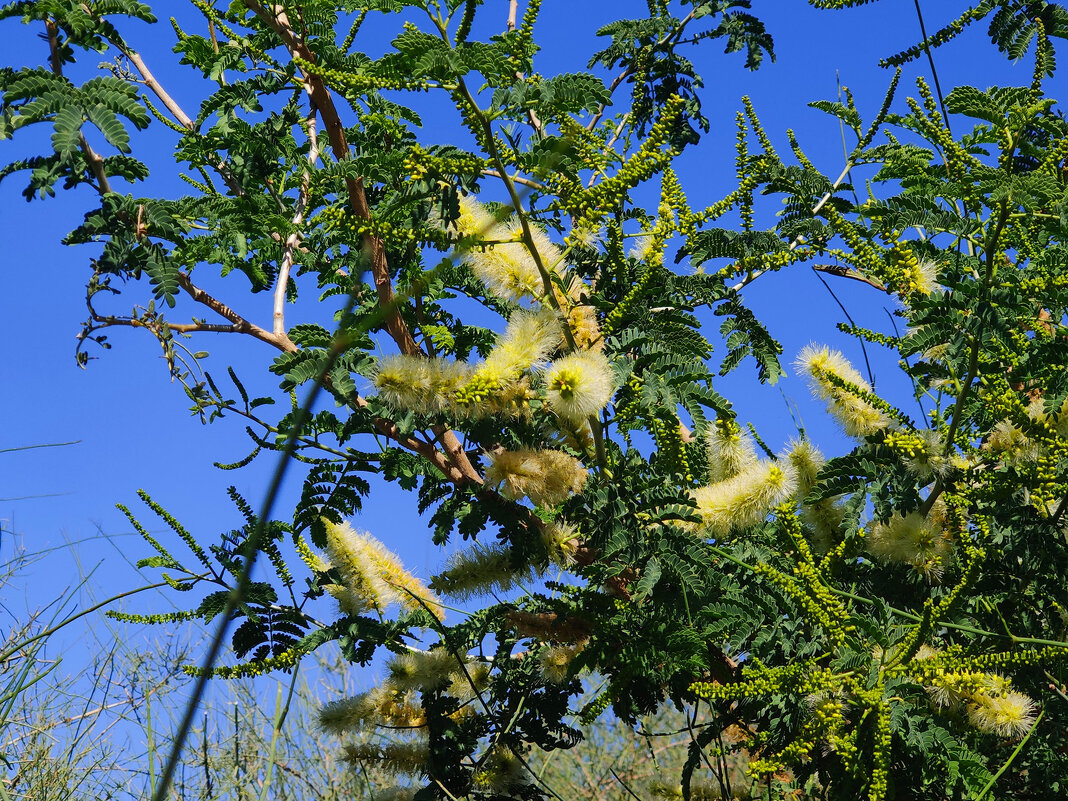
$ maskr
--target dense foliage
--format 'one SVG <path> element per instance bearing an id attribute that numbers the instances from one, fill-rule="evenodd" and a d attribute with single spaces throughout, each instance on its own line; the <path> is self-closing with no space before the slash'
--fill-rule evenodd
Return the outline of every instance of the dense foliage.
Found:
<path id="1" fill-rule="evenodd" d="M 45 33 L 47 64 L 1 73 L 3 138 L 40 122 L 52 130 L 47 152 L 7 165 L 0 177 L 28 171 L 27 199 L 86 184 L 99 199 L 66 241 L 95 244 L 79 360 L 118 326 L 141 328 L 158 339 L 199 416 L 247 420 L 255 449 L 235 469 L 272 450 L 306 470 L 300 504 L 280 516 L 231 493 L 248 524 L 209 545 L 144 496 L 193 554 L 188 566 L 130 516 L 157 554 L 143 561 L 181 591 L 216 585 L 187 612 L 150 617 L 160 623 L 195 617 L 232 622 L 233 665 L 221 666 L 213 649 L 197 672 L 205 679 L 287 669 L 330 640 L 355 664 L 388 654 L 387 678 L 379 689 L 323 707 L 321 726 L 346 738 L 349 758 L 398 773 L 398 787 L 376 796 L 541 798 L 552 791 L 527 767 L 532 749 L 568 749 L 606 708 L 628 722 L 670 703 L 684 710 L 690 742 L 681 772 L 641 791 L 686 797 L 905 798 L 1060 798 L 1068 788 L 1068 641 L 1068 371 L 1068 124 L 1043 87 L 1055 67 L 1053 39 L 1068 36 L 1068 9 L 1046 0 L 983 0 L 886 65 L 914 60 L 982 20 L 998 50 L 1035 61 L 1033 82 L 1020 87 L 899 90 L 895 76 L 876 116 L 864 120 L 851 96 L 813 104 L 838 119 L 855 140 L 839 177 L 824 176 L 797 145 L 779 155 L 748 100 L 737 113 L 737 189 L 706 209 L 691 209 L 674 160 L 709 130 L 688 45 L 723 44 L 753 69 L 773 53 L 771 37 L 745 0 L 649 1 L 647 17 L 610 23 L 589 66 L 619 71 L 610 86 L 590 74 L 536 73 L 538 0 L 503 15 L 477 0 L 359 0 L 278 4 L 194 2 L 208 35 L 176 27 L 176 51 L 211 87 L 193 116 L 181 108 L 110 19 L 154 17 L 132 0 L 23 0 L 1 10 Z M 782 375 L 782 348 L 743 300 L 741 289 L 804 263 L 897 300 L 893 333 L 846 326 L 851 335 L 897 353 L 924 415 L 916 420 L 873 388 L 839 352 L 813 344 L 796 361 L 855 447 L 826 459 L 804 433 L 776 454 L 716 388 L 717 376 L 754 362 L 762 383 Z M 380 479 L 415 493 L 435 543 L 471 541 L 427 586 L 410 575 L 378 540 L 346 523 Z M 281 396 L 250 398 L 233 368 L 226 382 L 202 372 L 187 336 L 206 331 L 246 335 L 275 348 Z M 174 200 L 123 193 L 150 169 L 132 154 L 132 132 L 156 120 L 174 130 L 175 160 L 191 192 Z M 466 135 L 445 142 L 427 139 L 447 125 L 419 119 L 417 92 L 447 96 Z M 381 58 L 362 51 L 361 26 L 370 15 L 397 13 L 405 21 Z M 117 55 L 107 74 L 78 85 L 63 74 L 83 50 Z M 273 325 L 262 328 L 235 311 L 247 290 L 273 293 Z M 294 324 L 286 310 L 298 291 L 321 293 L 321 316 Z M 720 365 L 699 319 L 702 308 L 722 317 Z M 757 226 L 759 194 L 783 200 L 769 228 Z M 337 601 L 333 620 L 317 622 L 308 604 L 327 593 Z M 216 298 L 197 281 L 218 270 L 235 297 Z M 274 566 L 275 582 L 250 580 L 255 558 Z M 860 5 L 856 0 L 809 0 L 826 9 Z M 213 317 L 175 316 L 192 301 Z"/>

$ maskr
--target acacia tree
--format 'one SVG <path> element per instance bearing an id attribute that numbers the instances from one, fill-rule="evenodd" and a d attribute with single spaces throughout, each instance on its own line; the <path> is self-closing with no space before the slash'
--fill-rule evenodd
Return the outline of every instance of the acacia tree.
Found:
<path id="1" fill-rule="evenodd" d="M 539 2 L 511 3 L 504 31 L 478 41 L 473 32 L 497 27 L 479 0 L 194 4 L 208 35 L 176 28 L 176 52 L 208 80 L 195 117 L 178 105 L 111 18 L 154 19 L 142 3 L 24 0 L 0 14 L 45 26 L 48 63 L 2 73 L 4 137 L 35 122 L 52 125 L 52 149 L 2 172 L 29 171 L 28 199 L 87 183 L 100 200 L 66 241 L 103 243 L 92 263 L 79 359 L 113 327 L 141 328 L 157 338 L 201 416 L 246 419 L 256 450 L 281 453 L 276 482 L 294 459 L 307 471 L 300 503 L 279 517 L 231 493 L 248 523 L 210 546 L 144 495 L 193 554 L 189 568 L 141 528 L 175 589 L 219 585 L 189 612 L 133 620 L 221 619 L 220 636 L 195 672 L 202 679 L 288 669 L 329 640 L 354 664 L 388 652 L 388 677 L 377 690 L 324 707 L 319 719 L 330 733 L 392 732 L 387 740 L 357 736 L 348 756 L 411 777 L 375 794 L 536 798 L 552 792 L 528 767 L 531 749 L 568 749 L 607 707 L 625 721 L 672 703 L 685 711 L 689 742 L 680 774 L 645 789 L 691 797 L 1041 798 L 1063 793 L 1068 724 L 1064 658 L 1068 417 L 1065 208 L 1068 126 L 1044 90 L 1068 11 L 1046 0 L 983 0 L 886 64 L 899 66 L 985 20 L 995 46 L 1014 57 L 1035 57 L 1030 86 L 934 92 L 921 80 L 914 98 L 896 99 L 896 76 L 876 115 L 865 121 L 852 98 L 816 102 L 856 137 L 839 177 L 825 176 L 791 137 L 791 157 L 778 155 L 748 100 L 737 114 L 737 187 L 713 206 L 694 211 L 672 163 L 708 129 L 686 45 L 718 39 L 755 69 L 773 45 L 746 0 L 649 2 L 647 17 L 610 23 L 591 65 L 618 71 L 609 86 L 587 73 L 545 76 L 535 71 Z M 875 391 L 839 352 L 814 344 L 796 362 L 855 446 L 828 459 L 804 435 L 776 454 L 719 392 L 698 309 L 723 316 L 724 373 L 753 358 L 764 383 L 781 375 L 781 347 L 743 302 L 741 289 L 804 262 L 896 298 L 904 334 L 845 327 L 851 335 L 897 352 L 927 417 L 917 421 Z M 438 545 L 458 536 L 473 543 L 427 585 L 411 576 L 379 541 L 346 523 L 371 489 L 368 475 L 415 492 Z M 232 389 L 202 372 L 185 339 L 202 331 L 245 335 L 279 350 L 271 368 L 294 403 L 279 417 L 266 416 L 274 397 L 250 398 L 231 368 Z M 190 195 L 171 201 L 116 192 L 149 172 L 131 153 L 130 132 L 154 119 L 172 129 Z M 273 292 L 273 323 L 261 327 L 197 284 L 196 274 L 242 272 L 255 292 Z M 468 140 L 432 143 L 405 95 L 429 91 L 449 97 Z M 397 12 L 405 23 L 381 59 L 361 53 L 361 27 L 370 14 Z M 76 86 L 63 72 L 81 50 L 113 53 L 109 74 Z M 297 290 L 318 292 L 335 321 L 286 319 Z M 785 201 L 769 228 L 757 227 L 757 192 Z M 307 604 L 326 593 L 337 599 L 333 620 L 317 623 Z M 235 622 L 232 666 L 216 664 L 225 625 Z M 122 293 L 148 290 L 127 315 L 104 308 Z M 250 579 L 257 555 L 274 565 L 276 582 Z M 576 708 L 588 675 L 604 679 L 591 700 Z M 286 542 L 294 544 L 308 588 L 301 587 Z M 861 4 L 852 0 L 809 0 L 828 10 Z M 337 405 L 312 414 L 320 390 Z M 867 175 L 862 198 L 850 182 Z"/>

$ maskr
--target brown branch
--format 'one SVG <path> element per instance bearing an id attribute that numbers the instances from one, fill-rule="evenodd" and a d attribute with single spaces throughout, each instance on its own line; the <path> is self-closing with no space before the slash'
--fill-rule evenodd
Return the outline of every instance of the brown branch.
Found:
<path id="1" fill-rule="evenodd" d="M 283 333 L 279 335 L 266 330 L 252 323 L 231 308 L 202 289 L 193 284 L 188 274 L 179 270 L 178 277 L 179 286 L 195 301 L 210 308 L 218 314 L 231 322 L 234 332 L 247 334 L 287 352 L 296 352 L 297 346 Z"/>
<path id="2" fill-rule="evenodd" d="M 162 86 L 155 77 L 146 64 L 140 54 L 125 47 L 119 47 L 123 55 L 138 71 L 146 87 L 150 89 L 171 113 L 179 124 L 190 131 L 194 131 L 194 122 Z"/>
<path id="3" fill-rule="evenodd" d="M 174 117 L 177 123 L 191 132 L 195 132 L 195 123 L 157 80 L 141 56 L 124 45 L 117 45 L 122 54 L 137 70 L 145 86 L 152 91 Z M 213 165 L 229 188 L 237 197 L 245 194 L 244 189 L 222 159 Z"/>
<path id="4" fill-rule="evenodd" d="M 402 352 L 411 355 L 421 353 L 394 301 L 395 297 L 384 245 L 381 239 L 368 234 L 363 237 L 363 246 L 368 256 L 381 308 L 390 310 L 385 321 L 385 327 Z M 331 95 L 320 77 L 302 69 L 301 73 L 305 89 L 322 120 L 335 159 L 340 162 L 348 158 L 350 150 L 339 113 Z M 291 55 L 311 64 L 317 63 L 316 56 L 303 40 L 293 29 L 283 8 L 277 5 L 270 11 L 257 0 L 245 0 L 246 6 L 277 34 Z M 356 217 L 368 221 L 372 218 L 362 179 L 346 178 L 346 184 L 351 210 Z"/>
<path id="5" fill-rule="evenodd" d="M 510 32 L 516 30 L 516 24 L 518 8 L 518 0 L 510 0 L 509 11 L 507 22 L 507 30 Z"/>
<path id="6" fill-rule="evenodd" d="M 199 321 L 190 323 L 174 323 L 167 321 L 156 321 L 140 319 L 135 317 L 119 317 L 94 313 L 91 319 L 101 327 L 112 326 L 124 326 L 148 329 L 154 333 L 158 333 L 165 327 L 170 330 L 180 333 L 210 332 L 215 333 L 247 333 L 233 325 L 204 323 Z"/>
<path id="7" fill-rule="evenodd" d="M 425 355 L 413 337 L 400 311 L 393 288 L 384 244 L 380 238 L 368 234 L 363 236 L 363 246 L 369 259 L 380 307 L 386 315 L 384 323 L 386 329 L 402 353 L 409 355 Z M 342 122 L 332 96 L 320 77 L 302 69 L 301 73 L 305 89 L 322 120 L 334 158 L 340 162 L 348 158 L 350 153 Z M 291 26 L 285 11 L 281 6 L 274 6 L 270 12 L 257 0 L 245 0 L 245 4 L 266 25 L 278 35 L 292 56 L 311 64 L 316 62 L 316 56 Z M 468 458 L 463 447 L 455 433 L 442 427 L 435 427 L 434 431 L 445 447 L 453 464 L 445 475 L 458 471 L 465 481 L 481 484 L 482 480 Z M 351 211 L 357 217 L 369 222 L 372 218 L 362 179 L 345 178 Z"/>

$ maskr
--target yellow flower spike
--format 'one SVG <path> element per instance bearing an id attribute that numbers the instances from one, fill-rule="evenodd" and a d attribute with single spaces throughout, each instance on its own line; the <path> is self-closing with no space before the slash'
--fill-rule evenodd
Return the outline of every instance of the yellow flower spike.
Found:
<path id="1" fill-rule="evenodd" d="M 945 504 L 939 501 L 927 516 L 916 511 L 905 514 L 894 512 L 888 520 L 874 523 L 870 526 L 866 544 L 867 551 L 881 561 L 908 564 L 930 583 L 937 583 L 953 555 L 954 540 L 952 533 L 945 526 Z"/>
<path id="2" fill-rule="evenodd" d="M 721 418 L 716 420 L 710 428 L 707 438 L 710 484 L 730 479 L 752 467 L 758 461 L 752 436 L 733 419 Z"/>
<path id="3" fill-rule="evenodd" d="M 540 450 L 522 449 L 488 454 L 490 463 L 485 472 L 486 483 L 490 485 L 500 485 L 502 494 L 511 499 L 529 498 L 536 506 L 555 506 L 572 495 L 581 491 L 589 473 L 579 460 L 561 451 L 545 449 Z"/>
<path id="4" fill-rule="evenodd" d="M 478 596 L 498 592 L 507 592 L 519 587 L 533 578 L 534 572 L 532 565 L 515 564 L 511 550 L 501 546 L 487 548 L 476 547 L 456 553 L 449 560 L 444 571 L 435 576 L 430 583 L 432 587 L 443 594 L 462 601 Z"/>
<path id="5" fill-rule="evenodd" d="M 324 587 L 337 599 L 343 612 L 354 615 L 374 611 L 381 615 L 394 603 L 413 611 L 426 608 L 442 620 L 444 614 L 439 602 L 426 586 L 404 569 L 399 559 L 380 542 L 365 532 L 358 532 L 348 523 L 338 524 L 325 520 L 327 557 L 340 574 L 343 584 Z"/>
<path id="6" fill-rule="evenodd" d="M 826 401 L 828 410 L 841 424 L 847 435 L 862 438 L 872 435 L 891 426 L 893 421 L 882 409 L 878 408 L 869 401 L 842 387 L 842 383 L 856 387 L 866 394 L 871 392 L 870 386 L 840 352 L 812 344 L 802 349 L 795 362 L 797 369 L 808 378 L 808 383 L 815 396 Z"/>
<path id="7" fill-rule="evenodd" d="M 546 372 L 545 381 L 547 388 L 546 398 L 552 410 L 561 417 L 575 425 L 580 425 L 589 417 L 598 413 L 610 402 L 614 387 L 612 370 L 606 357 L 598 352 L 579 351 L 557 359 Z"/>
<path id="8" fill-rule="evenodd" d="M 702 519 L 701 532 L 716 537 L 723 537 L 732 531 L 754 526 L 765 520 L 772 509 L 789 498 L 795 493 L 797 485 L 796 471 L 790 463 L 781 460 L 775 463 L 764 461 L 757 462 L 731 478 L 699 488 L 693 491 L 698 513 Z"/>

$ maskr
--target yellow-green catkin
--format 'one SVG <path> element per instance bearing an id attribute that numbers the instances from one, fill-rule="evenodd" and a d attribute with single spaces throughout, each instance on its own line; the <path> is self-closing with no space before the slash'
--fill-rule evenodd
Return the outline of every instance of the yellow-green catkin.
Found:
<path id="1" fill-rule="evenodd" d="M 362 730 L 370 726 L 387 726 L 393 728 L 420 728 L 426 725 L 426 719 L 417 694 L 411 691 L 402 691 L 387 682 L 369 691 L 350 697 L 331 702 L 320 708 L 318 715 L 318 725 L 326 732 L 337 735 L 342 735 Z"/>
<path id="2" fill-rule="evenodd" d="M 398 409 L 425 415 L 439 414 L 453 409 L 457 392 L 470 382 L 474 367 L 463 362 L 412 355 L 398 354 L 381 358 L 372 377 L 380 397 Z"/>
<path id="3" fill-rule="evenodd" d="M 513 313 L 504 332 L 499 338 L 485 361 L 476 365 L 465 383 L 455 391 L 454 400 L 460 405 L 483 404 L 490 400 L 518 380 L 524 372 L 547 361 L 549 357 L 563 342 L 560 320 L 551 308 L 538 311 L 519 310 Z"/>

